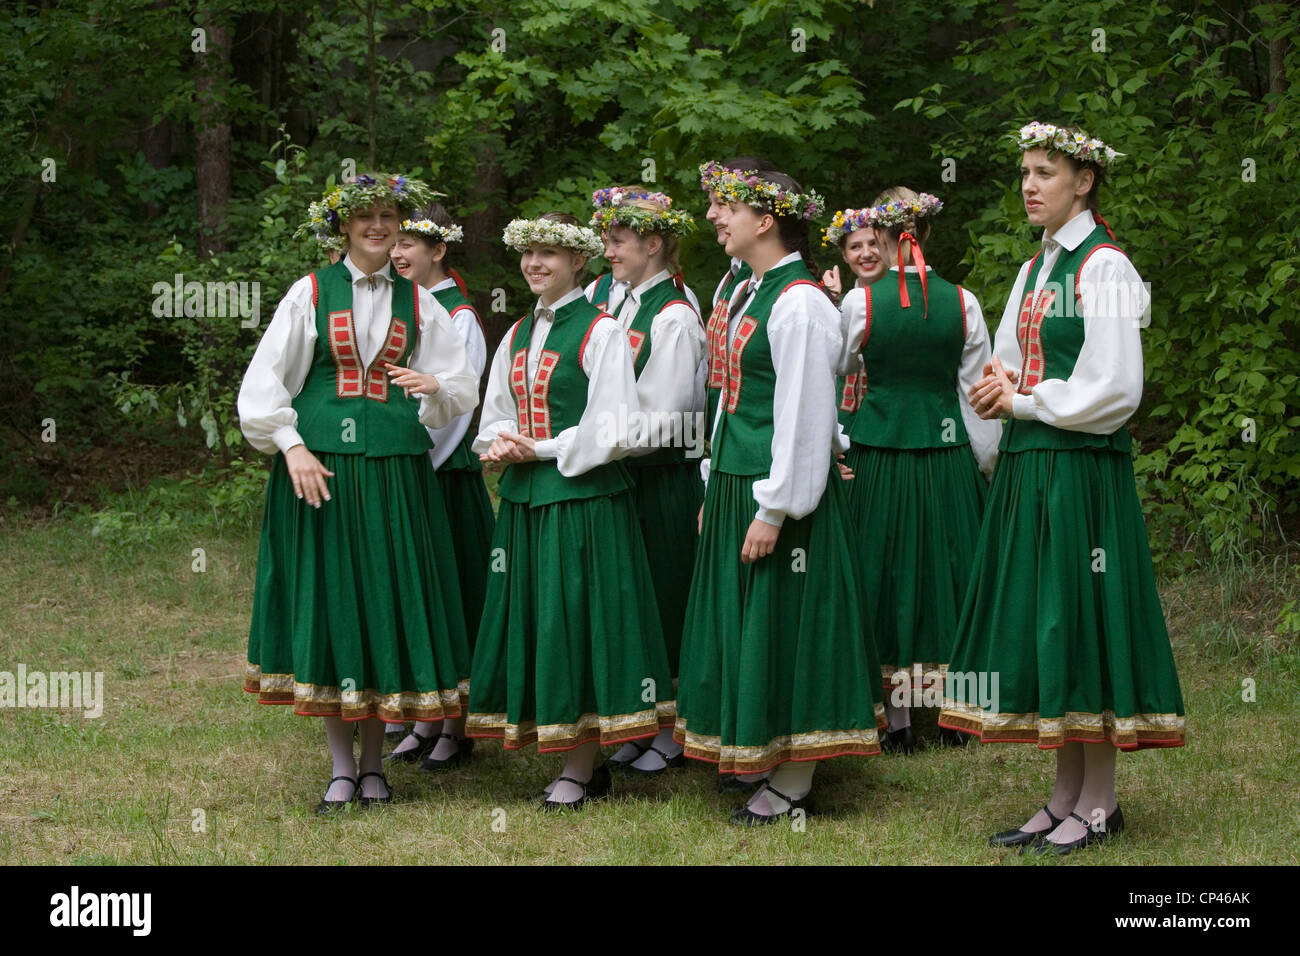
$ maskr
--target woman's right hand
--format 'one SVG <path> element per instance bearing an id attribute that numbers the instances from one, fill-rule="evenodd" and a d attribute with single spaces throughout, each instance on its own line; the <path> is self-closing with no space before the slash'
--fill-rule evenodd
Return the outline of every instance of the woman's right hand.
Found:
<path id="1" fill-rule="evenodd" d="M 835 266 L 825 272 L 822 279 L 822 284 L 833 296 L 837 301 L 842 291 L 842 285 L 838 266 Z"/>
<path id="2" fill-rule="evenodd" d="M 304 499 L 314 507 L 320 508 L 322 500 L 329 501 L 330 496 L 325 479 L 334 476 L 333 472 L 327 470 L 305 446 L 300 444 L 289 449 L 285 454 L 286 467 L 293 483 L 296 496 L 300 499 Z"/>

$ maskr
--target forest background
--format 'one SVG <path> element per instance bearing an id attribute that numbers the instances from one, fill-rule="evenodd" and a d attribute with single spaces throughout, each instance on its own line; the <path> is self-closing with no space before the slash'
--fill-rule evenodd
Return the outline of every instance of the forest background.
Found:
<path id="1" fill-rule="evenodd" d="M 1022 212 L 1012 131 L 1031 119 L 1078 123 L 1125 154 L 1102 193 L 1103 212 L 1152 290 L 1151 324 L 1143 333 L 1148 379 L 1143 407 L 1133 422 L 1139 484 L 1159 565 L 1168 574 L 1205 558 L 1282 553 L 1300 525 L 1300 314 L 1296 301 L 1300 192 L 1296 187 L 1300 10 L 1288 4 L 876 0 L 810 0 L 804 3 L 586 0 L 457 3 L 350 0 L 316 5 L 260 0 L 199 3 L 87 0 L 8 4 L 1 13 L 0 188 L 0 319 L 6 348 L 0 356 L 0 503 L 11 520 L 80 515 L 98 535 L 145 538 L 178 519 L 167 502 L 198 497 L 215 522 L 257 524 L 266 462 L 242 441 L 234 405 L 239 378 L 280 297 L 295 279 L 324 262 L 316 245 L 291 238 L 308 202 L 351 169 L 402 170 L 433 182 L 465 228 L 466 244 L 453 253 L 487 326 L 490 347 L 530 302 L 500 231 L 510 218 L 560 207 L 586 218 L 591 190 L 616 183 L 653 183 L 704 221 L 697 164 L 743 151 L 769 155 L 838 208 L 867 205 L 881 188 L 900 183 L 936 193 L 946 202 L 928 257 L 941 274 L 974 290 L 995 328 L 1019 264 L 1036 243 Z M 705 300 L 726 263 L 706 223 L 682 248 L 686 279 Z M 176 281 L 237 285 L 242 302 L 173 308 Z M 1300 629 L 1300 611 L 1289 601 L 1276 624 L 1287 634 Z M 817 247 L 824 267 L 839 261 L 836 250 Z"/>

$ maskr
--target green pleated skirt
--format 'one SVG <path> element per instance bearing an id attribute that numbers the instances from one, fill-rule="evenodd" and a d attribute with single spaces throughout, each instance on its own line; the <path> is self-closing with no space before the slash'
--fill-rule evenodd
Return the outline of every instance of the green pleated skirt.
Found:
<path id="1" fill-rule="evenodd" d="M 995 473 L 947 677 L 939 725 L 978 734 L 984 742 L 1026 742 L 1048 750 L 1070 742 L 1109 742 L 1124 750 L 1184 744 L 1184 709 L 1178 678 L 1161 608 L 1131 462 L 1128 454 L 1079 449 L 1003 452 Z"/>
<path id="2" fill-rule="evenodd" d="M 674 694 L 648 564 L 630 490 L 615 495 L 566 501 L 535 507 L 502 500 L 493 539 L 485 606 L 472 665 L 467 731 L 470 736 L 503 738 L 506 749 L 518 749 L 536 742 L 540 752 L 569 750 L 586 743 L 614 744 L 655 735 L 663 727 L 674 726 Z"/>
<path id="3" fill-rule="evenodd" d="M 490 499 L 480 470 L 440 469 L 437 474 L 445 504 L 451 536 L 450 540 L 457 564 L 462 605 L 469 648 L 472 654 L 484 605 L 489 563 L 489 557 L 495 521 Z"/>
<path id="4" fill-rule="evenodd" d="M 908 671 L 910 685 L 918 671 L 940 682 L 949 659 L 975 551 L 987 489 L 969 445 L 924 449 L 871 448 L 854 442 L 844 460 L 856 476 L 845 485 L 851 543 L 857 550 L 868 630 L 875 637 L 885 688 L 893 688 L 892 676 L 900 669 Z"/>
<path id="5" fill-rule="evenodd" d="M 450 535 L 440 486 L 426 455 L 367 458 L 361 455 L 318 453 L 317 458 L 335 476 L 326 480 L 332 497 L 318 509 L 296 498 L 282 455 L 277 455 L 269 477 L 259 550 L 244 689 L 257 694 L 262 703 L 292 704 L 296 714 L 356 719 L 376 717 L 388 722 L 441 719 L 462 714 L 470 663 L 454 552 L 444 546 Z"/>
<path id="6" fill-rule="evenodd" d="M 635 466 L 630 469 L 635 482 L 634 496 L 645 543 L 671 673 L 674 678 L 678 676 L 682 631 L 698 539 L 698 518 L 704 490 L 697 460 L 665 465 Z"/>
<path id="7" fill-rule="evenodd" d="M 785 519 L 773 554 L 749 565 L 741 562 L 741 549 L 756 510 L 752 486 L 764 476 L 736 476 L 714 471 L 705 494 L 703 523 L 684 627 L 675 736 L 689 757 L 718 763 L 719 772 L 744 774 L 764 771 L 786 761 L 879 754 L 878 728 L 885 727 L 879 665 L 872 640 L 867 640 L 859 588 L 844 527 L 841 481 L 835 468 L 818 509 L 801 520 Z"/>

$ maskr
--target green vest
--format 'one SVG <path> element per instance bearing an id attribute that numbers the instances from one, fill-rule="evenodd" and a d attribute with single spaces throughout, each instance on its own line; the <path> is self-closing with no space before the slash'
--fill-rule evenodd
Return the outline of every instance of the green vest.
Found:
<path id="1" fill-rule="evenodd" d="M 867 323 L 861 350 L 864 364 L 866 387 L 848 433 L 852 441 L 865 446 L 902 449 L 920 449 L 967 445 L 969 441 L 958 402 L 957 377 L 966 336 L 963 291 L 930 271 L 927 277 L 928 305 L 923 301 L 920 273 L 906 273 L 910 304 L 907 309 L 901 305 L 897 272 L 889 274 L 866 289 Z"/>
<path id="2" fill-rule="evenodd" d="M 803 283 L 817 285 L 801 259 L 768 271 L 748 307 L 738 320 L 726 352 L 726 374 L 719 394 L 720 416 L 712 440 L 712 470 L 735 475 L 748 476 L 768 474 L 771 466 L 771 447 L 774 434 L 774 405 L 776 377 L 767 330 L 771 311 L 779 296 L 793 285 Z"/>
<path id="3" fill-rule="evenodd" d="M 527 356 L 532 333 L 533 313 L 523 316 L 509 333 L 511 359 L 509 386 L 514 398 L 520 433 L 538 439 L 554 438 L 565 429 L 578 425 L 586 406 L 589 379 L 582 367 L 582 355 L 593 327 L 605 313 L 580 296 L 557 311 L 539 357 L 534 381 L 527 382 Z M 534 506 L 614 494 L 632 488 L 632 482 L 621 460 L 603 465 L 575 477 L 562 476 L 554 459 L 508 465 L 501 478 L 498 491 L 503 500 Z M 610 415 L 617 415 L 618 409 L 609 409 Z"/>
<path id="4" fill-rule="evenodd" d="M 627 328 L 627 334 L 634 358 L 634 369 L 638 380 L 651 354 L 653 346 L 651 332 L 654 319 L 670 305 L 679 303 L 689 306 L 689 302 L 670 276 L 648 290 L 642 298 L 636 314 Z M 642 456 L 627 459 L 625 463 L 634 468 L 680 463 L 686 460 L 684 447 L 670 447 L 659 449 Z"/>
<path id="5" fill-rule="evenodd" d="M 1017 318 L 1017 339 L 1023 356 L 1017 392 L 1029 395 L 1034 386 L 1046 379 L 1068 379 L 1072 374 L 1084 341 L 1085 323 L 1078 307 L 1079 275 L 1088 256 L 1099 247 L 1118 248 L 1110 242 L 1105 227 L 1099 224 L 1075 250 L 1062 250 L 1038 296 L 1033 293 L 1041 266 L 1042 250 L 1033 259 L 1024 285 L 1025 292 Z M 1057 428 L 1039 421 L 1012 418 L 1006 421 L 999 450 L 1013 452 L 1033 449 L 1071 449 L 1084 448 L 1131 453 L 1131 440 L 1126 426 L 1121 426 L 1108 436 Z M 1073 308 L 1063 308 L 1064 295 L 1074 295 Z M 1067 277 L 1072 277 L 1074 292 L 1064 283 Z"/>
<path id="6" fill-rule="evenodd" d="M 603 274 L 597 278 L 590 301 L 599 309 L 605 312 L 608 308 L 608 304 L 613 282 L 612 272 Z"/>
<path id="7" fill-rule="evenodd" d="M 752 268 L 743 263 L 734 275 L 729 271 L 717 294 L 717 301 L 706 325 L 709 370 L 706 391 L 706 414 L 710 429 L 715 419 L 720 392 L 726 382 L 726 366 L 727 336 L 730 302 L 733 293 L 744 283 L 752 277 Z"/>
<path id="8" fill-rule="evenodd" d="M 471 426 L 457 447 L 438 469 L 442 471 L 462 471 L 481 472 L 481 463 L 477 454 L 473 452 L 472 445 L 475 435 L 472 419 Z M 468 309 L 482 330 L 482 323 L 476 311 L 456 284 L 431 293 L 447 311 L 450 316 L 462 309 Z"/>
<path id="9" fill-rule="evenodd" d="M 407 367 L 418 336 L 418 286 L 395 273 L 391 297 L 392 315 L 383 345 L 370 366 L 363 368 L 352 315 L 352 279 L 343 260 L 311 275 L 317 336 L 312 363 L 302 388 L 291 404 L 298 416 L 297 429 L 309 451 L 377 457 L 424 454 L 433 446 L 426 429 L 418 420 L 419 397 L 407 397 L 401 388 L 391 385 L 384 362 Z"/>

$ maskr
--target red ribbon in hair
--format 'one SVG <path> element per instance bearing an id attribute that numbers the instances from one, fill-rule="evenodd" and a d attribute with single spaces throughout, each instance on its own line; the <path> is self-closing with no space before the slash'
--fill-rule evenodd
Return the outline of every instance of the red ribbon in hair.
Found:
<path id="1" fill-rule="evenodd" d="M 1117 242 L 1116 237 L 1106 221 L 1102 218 L 1100 214 L 1094 211 L 1094 223 L 1103 225 L 1112 241 Z"/>
<path id="2" fill-rule="evenodd" d="M 678 290 L 684 293 L 685 292 L 684 279 L 684 274 L 679 272 L 671 275 L 670 277 Z"/>
<path id="3" fill-rule="evenodd" d="M 910 300 L 907 289 L 904 259 L 904 242 L 911 243 L 913 263 L 918 266 L 923 295 L 924 311 L 923 315 L 928 318 L 928 289 L 925 263 L 921 247 L 917 239 L 909 232 L 904 231 L 899 238 L 898 253 L 899 287 L 900 304 L 904 308 L 910 308 Z"/>
<path id="4" fill-rule="evenodd" d="M 467 288 L 463 280 L 457 271 L 453 268 L 448 270 L 449 276 L 453 279 L 462 295 L 468 297 Z"/>

